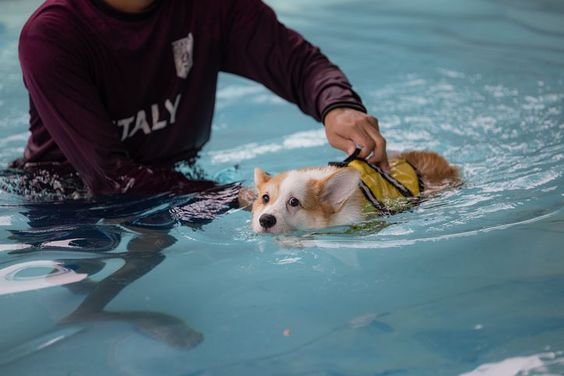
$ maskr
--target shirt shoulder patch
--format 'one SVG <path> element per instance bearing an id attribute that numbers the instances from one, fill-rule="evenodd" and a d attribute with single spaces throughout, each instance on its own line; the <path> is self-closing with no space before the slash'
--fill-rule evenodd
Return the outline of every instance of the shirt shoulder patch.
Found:
<path id="1" fill-rule="evenodd" d="M 172 44 L 174 60 L 176 68 L 177 75 L 179 78 L 186 79 L 193 65 L 193 57 L 194 39 L 192 33 L 189 33 L 187 37 L 178 40 L 173 42 Z"/>

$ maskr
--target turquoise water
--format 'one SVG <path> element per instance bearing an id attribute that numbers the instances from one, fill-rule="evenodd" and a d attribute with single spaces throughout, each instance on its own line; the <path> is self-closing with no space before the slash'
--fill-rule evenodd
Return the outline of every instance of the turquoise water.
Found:
<path id="1" fill-rule="evenodd" d="M 270 0 L 283 21 L 316 42 L 349 75 L 371 112 L 378 116 L 391 149 L 434 149 L 462 168 L 466 185 L 420 205 L 415 210 L 384 219 L 365 229 L 342 228 L 276 237 L 253 235 L 247 212 L 233 211 L 207 223 L 152 230 L 128 225 L 121 217 L 137 219 L 175 204 L 174 198 L 164 196 L 129 202 L 31 204 L 12 194 L 0 192 L 0 375 L 356 375 L 564 375 L 564 3 L 558 0 L 418 1 Z M 213 136 L 202 157 L 201 168 L 220 181 L 250 180 L 256 166 L 274 172 L 343 158 L 326 144 L 320 126 L 257 85 L 234 77 L 222 76 Z M 27 99 L 21 83 L 16 51 L 18 30 L 38 1 L 0 0 L 0 163 L 4 165 L 21 154 L 26 139 Z"/>

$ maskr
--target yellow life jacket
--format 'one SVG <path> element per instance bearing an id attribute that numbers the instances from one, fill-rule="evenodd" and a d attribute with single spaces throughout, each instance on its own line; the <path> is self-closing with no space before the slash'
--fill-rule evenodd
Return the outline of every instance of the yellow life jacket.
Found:
<path id="1" fill-rule="evenodd" d="M 390 161 L 390 173 L 385 172 L 377 166 L 353 157 L 346 160 L 341 163 L 330 163 L 339 167 L 350 167 L 355 169 L 361 173 L 361 182 L 360 187 L 366 198 L 377 211 L 386 214 L 390 214 L 407 208 L 412 205 L 421 194 L 423 189 L 422 182 L 415 168 L 408 161 L 400 159 Z"/>

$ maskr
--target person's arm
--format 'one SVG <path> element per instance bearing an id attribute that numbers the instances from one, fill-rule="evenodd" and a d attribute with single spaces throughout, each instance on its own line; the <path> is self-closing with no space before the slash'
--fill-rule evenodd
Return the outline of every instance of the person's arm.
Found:
<path id="1" fill-rule="evenodd" d="M 212 182 L 191 182 L 178 172 L 171 169 L 152 169 L 133 162 L 120 140 L 119 130 L 113 123 L 100 98 L 94 83 L 88 60 L 82 53 L 85 47 L 80 45 L 80 37 L 69 37 L 63 33 L 72 31 L 72 27 L 66 27 L 56 18 L 44 13 L 41 19 L 35 19 L 32 25 L 25 28 L 20 38 L 19 55 L 25 83 L 43 124 L 59 148 L 78 173 L 93 195 L 104 195 L 129 192 L 136 193 L 154 193 L 168 191 L 183 193 L 212 187 Z"/>
<path id="2" fill-rule="evenodd" d="M 259 0 L 231 0 L 224 15 L 227 25 L 224 33 L 222 70 L 243 76 L 261 83 L 281 97 L 298 105 L 303 112 L 324 123 L 328 140 L 331 145 L 351 154 L 357 145 L 364 146 L 360 157 L 370 157 L 369 161 L 382 163 L 387 166 L 384 138 L 380 135 L 377 120 L 366 113 L 366 109 L 346 77 L 337 66 L 331 63 L 319 49 L 308 42 L 299 34 L 287 28 L 278 21 L 273 10 Z"/>

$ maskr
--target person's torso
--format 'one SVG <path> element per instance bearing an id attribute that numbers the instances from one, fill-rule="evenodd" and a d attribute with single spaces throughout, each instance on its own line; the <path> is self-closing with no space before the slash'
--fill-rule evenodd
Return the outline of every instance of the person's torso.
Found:
<path id="1" fill-rule="evenodd" d="M 138 15 L 129 15 L 113 11 L 100 0 L 48 0 L 35 15 L 40 18 L 42 12 L 66 12 L 66 17 L 71 14 L 76 36 L 65 37 L 80 38 L 81 54 L 100 99 L 131 159 L 144 164 L 165 164 L 191 156 L 205 144 L 209 138 L 215 99 L 215 92 L 221 56 L 221 1 L 214 0 L 203 2 L 195 0 L 162 0 L 149 12 Z M 35 129 L 36 142 L 48 145 L 42 157 L 64 158 L 42 127 L 41 119 L 31 104 L 31 122 L 32 138 Z"/>

